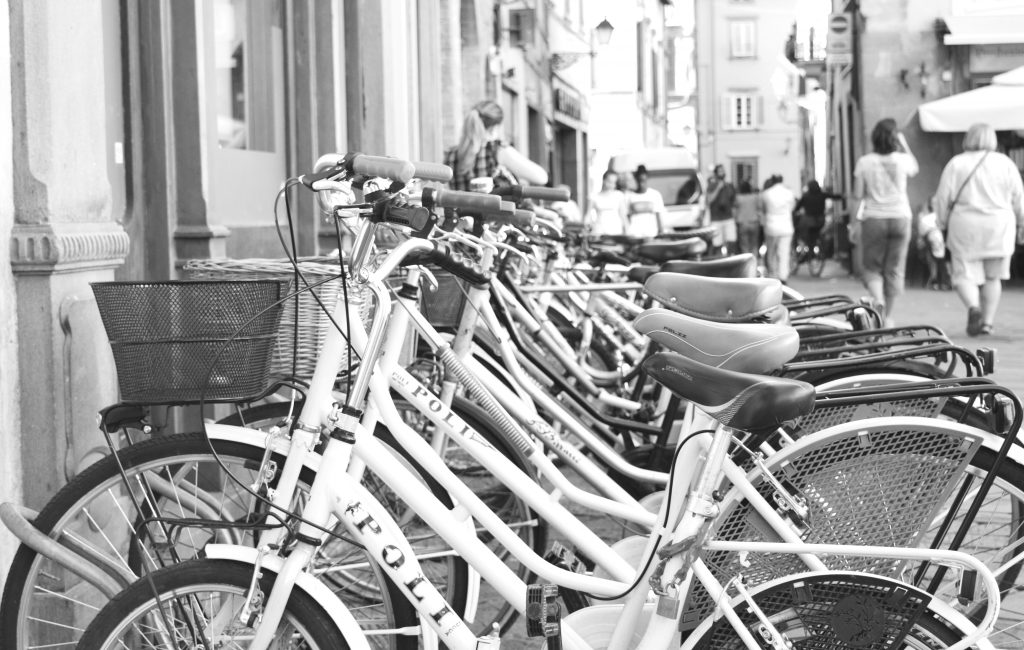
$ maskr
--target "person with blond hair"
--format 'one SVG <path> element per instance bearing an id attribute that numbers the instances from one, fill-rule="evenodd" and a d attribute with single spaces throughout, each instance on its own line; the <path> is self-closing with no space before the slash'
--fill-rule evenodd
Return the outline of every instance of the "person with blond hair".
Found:
<path id="1" fill-rule="evenodd" d="M 453 169 L 453 177 L 449 184 L 453 189 L 470 191 L 473 179 L 492 179 L 500 177 L 514 183 L 518 182 L 544 186 L 549 179 L 545 169 L 532 161 L 502 139 L 500 129 L 504 115 L 500 105 L 490 99 L 475 104 L 465 117 L 459 143 L 445 152 L 444 163 Z"/>
<path id="2" fill-rule="evenodd" d="M 1002 280 L 1010 278 L 1010 263 L 1016 243 L 1024 243 L 1024 188 L 1020 172 L 1010 158 L 996 150 L 997 142 L 995 130 L 989 124 L 977 123 L 969 128 L 963 140 L 963 152 L 953 157 L 943 169 L 934 201 L 939 228 L 946 231 L 946 244 L 951 257 L 951 274 L 953 287 L 968 310 L 967 331 L 968 336 L 987 335 L 993 332 L 995 318 L 1001 296 Z"/>
<path id="3" fill-rule="evenodd" d="M 862 281 L 876 302 L 883 307 L 887 325 L 892 326 L 892 316 L 895 300 L 904 291 L 906 262 L 911 235 L 912 212 L 907 192 L 907 179 L 918 174 L 919 166 L 895 120 L 885 117 L 874 126 L 871 136 L 873 151 L 860 157 L 854 168 L 854 197 L 863 205 L 858 209 L 859 219 L 853 226 L 859 228 L 860 246 L 862 253 Z"/>

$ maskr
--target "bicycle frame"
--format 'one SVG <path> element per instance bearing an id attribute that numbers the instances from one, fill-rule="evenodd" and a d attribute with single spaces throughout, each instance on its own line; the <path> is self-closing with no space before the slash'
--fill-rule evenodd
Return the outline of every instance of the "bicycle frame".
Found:
<path id="1" fill-rule="evenodd" d="M 387 380 L 379 369 L 363 363 L 349 394 L 348 407 L 368 393 L 372 399 L 362 422 L 356 422 L 354 413 L 346 410 L 336 421 L 355 436 L 352 444 L 331 438 L 321 462 L 324 467 L 347 467 L 354 455 L 379 476 L 517 609 L 525 610 L 525 586 L 477 537 L 465 535 L 466 521 L 474 517 L 541 577 L 561 585 L 607 596 L 619 593 L 623 582 L 579 575 L 550 566 L 541 566 L 542 561 L 503 522 L 445 467 L 442 458 L 430 455 L 433 449 L 404 423 L 387 393 Z M 362 544 L 417 608 L 424 621 L 453 648 L 477 648 L 479 644 L 437 590 L 424 579 L 414 552 L 389 514 L 359 483 L 356 477 L 338 472 L 320 472 L 314 482 L 303 518 L 322 525 L 337 517 L 356 541 Z M 682 512 L 672 531 L 669 541 L 696 540 L 703 544 L 716 507 L 711 496 L 722 472 L 744 483 L 742 472 L 729 462 L 726 454 L 731 432 L 720 428 L 708 442 L 706 434 L 689 437 L 673 472 L 686 485 L 696 475 L 685 506 L 664 499 L 658 521 L 671 521 Z M 318 535 L 316 527 L 303 523 L 295 548 L 283 563 L 251 648 L 264 649 L 282 614 L 290 590 L 317 547 L 306 540 Z M 451 511 L 420 487 L 414 476 L 399 463 L 390 462 L 388 452 L 372 436 L 366 422 L 376 423 L 376 410 L 403 440 L 407 438 L 417 459 L 421 450 L 427 471 L 440 478 L 459 504 Z M 368 283 L 377 300 L 378 313 L 365 340 L 360 334 L 361 323 L 349 329 L 355 346 L 363 351 L 363 359 L 377 359 L 383 344 L 390 299 L 381 284 L 396 262 L 418 243 L 409 241 L 399 246 Z M 985 622 L 954 648 L 965 648 L 985 634 L 998 609 L 998 587 L 983 564 L 958 553 L 885 548 L 875 552 L 901 557 L 956 563 L 979 571 L 991 596 Z M 698 564 L 689 552 L 670 556 L 663 571 L 662 588 L 684 594 Z M 811 565 L 820 564 L 815 552 L 865 554 L 864 547 L 833 544 L 811 549 L 796 541 L 768 547 L 773 552 L 799 553 Z M 647 588 L 634 589 L 618 625 L 615 638 L 628 638 L 647 597 Z M 650 623 L 642 647 L 666 647 L 676 624 L 672 617 Z M 426 411 L 458 441 L 460 423 L 430 402 Z M 498 453 L 468 431 L 461 440 L 481 456 Z M 587 648 L 570 627 L 563 632 L 563 641 L 569 648 Z M 307 421 L 308 409 L 317 414 L 313 387 L 301 419 Z M 626 565 L 618 572 L 617 580 L 628 579 L 632 569 Z M 527 497 L 543 499 L 547 496 L 538 486 Z M 652 551 L 662 538 L 651 536 L 647 545 Z M 796 534 L 789 529 L 779 532 L 785 541 Z M 704 448 L 707 460 L 701 468 L 700 449 Z M 761 546 L 751 542 L 749 549 L 756 552 Z M 760 647 L 748 640 L 749 648 Z M 706 576 L 696 576 L 704 584 Z"/>

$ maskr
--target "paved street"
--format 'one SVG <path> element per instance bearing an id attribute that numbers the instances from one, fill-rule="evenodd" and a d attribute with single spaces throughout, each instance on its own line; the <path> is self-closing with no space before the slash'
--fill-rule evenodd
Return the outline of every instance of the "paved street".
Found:
<path id="1" fill-rule="evenodd" d="M 1013 390 L 1019 397 L 1024 397 L 1024 281 L 1004 282 L 1004 290 L 993 335 L 973 338 L 966 335 L 966 310 L 954 291 L 936 291 L 918 286 L 909 286 L 897 304 L 893 317 L 898 325 L 927 324 L 939 327 L 956 343 L 970 350 L 986 347 L 996 349 L 996 371 L 992 378 Z M 808 297 L 835 293 L 858 297 L 868 294 L 857 279 L 849 275 L 837 264 L 829 262 L 821 278 L 811 278 L 805 267 L 800 267 L 797 274 L 790 277 L 789 285 Z"/>

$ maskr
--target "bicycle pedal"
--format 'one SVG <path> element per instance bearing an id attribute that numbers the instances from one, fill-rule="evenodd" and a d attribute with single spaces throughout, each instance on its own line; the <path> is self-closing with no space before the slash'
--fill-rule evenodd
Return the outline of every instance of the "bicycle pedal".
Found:
<path id="1" fill-rule="evenodd" d="M 571 551 L 558 542 L 554 542 L 550 550 L 545 556 L 545 560 L 556 567 L 579 574 L 589 573 L 589 571 L 584 562 Z M 589 599 L 583 592 L 560 587 L 559 592 L 568 614 L 587 607 L 590 603 Z"/>
<path id="2" fill-rule="evenodd" d="M 563 568 L 578 574 L 586 573 L 588 570 L 583 560 L 578 557 L 571 551 L 560 543 L 556 541 L 552 545 L 545 557 L 546 561 L 552 564 L 559 565 Z"/>
<path id="3" fill-rule="evenodd" d="M 548 584 L 533 584 L 527 586 L 527 603 L 525 611 L 527 637 L 543 637 L 547 639 L 547 647 L 551 650 L 561 650 L 561 608 L 558 602 L 559 590 L 558 585 Z"/>

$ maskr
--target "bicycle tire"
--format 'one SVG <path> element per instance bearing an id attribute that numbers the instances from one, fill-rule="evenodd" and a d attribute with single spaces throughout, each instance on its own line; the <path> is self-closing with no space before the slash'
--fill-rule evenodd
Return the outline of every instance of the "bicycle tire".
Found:
<path id="1" fill-rule="evenodd" d="M 240 623 L 237 613 L 244 604 L 252 580 L 253 568 L 246 564 L 222 560 L 197 559 L 158 571 L 136 582 L 118 595 L 103 608 L 86 631 L 77 647 L 82 650 L 110 650 L 114 648 L 130 647 L 142 650 L 166 646 L 146 643 L 153 626 L 136 623 L 149 616 L 166 624 L 160 631 L 163 638 L 173 631 L 175 647 L 206 647 L 205 641 L 214 636 L 221 644 L 235 634 L 251 635 L 253 629 Z M 286 606 L 284 618 L 276 636 L 274 648 L 301 648 L 305 650 L 343 650 L 349 647 L 348 642 L 316 600 L 300 590 L 293 590 Z M 264 594 L 269 594 L 276 576 L 265 570 L 259 584 Z M 218 606 L 217 615 L 210 615 L 207 607 Z M 225 605 L 232 608 L 229 616 L 220 611 Z M 196 623 L 207 623 L 202 631 Z M 213 600 L 214 595 L 228 598 Z M 211 630 L 217 623 L 224 627 Z M 199 597 L 207 592 L 210 597 Z M 415 619 L 405 622 L 415 624 Z"/>
<path id="2" fill-rule="evenodd" d="M 795 650 L 843 650 L 853 647 L 881 647 L 910 650 L 939 650 L 950 646 L 963 638 L 963 634 L 924 603 L 924 609 L 914 615 L 902 611 L 882 596 L 896 594 L 902 583 L 867 575 L 837 573 L 814 576 L 791 577 L 753 591 L 752 598 L 780 632 L 786 633 Z M 695 650 L 740 650 L 747 647 L 736 634 L 729 621 L 723 617 L 693 634 L 701 634 L 689 647 Z M 754 613 L 740 603 L 735 610 L 750 631 L 757 635 L 758 621 Z M 908 626 L 902 640 L 889 635 L 899 634 L 898 623 Z M 877 645 L 871 642 L 873 637 L 878 637 Z"/>
<path id="3" fill-rule="evenodd" d="M 31 647 L 35 645 L 72 643 L 105 599 L 95 590 L 85 585 L 72 574 L 22 544 L 16 552 L 5 586 L 0 611 L 0 646 L 14 648 Z M 131 505 L 123 488 L 116 460 L 109 456 L 93 465 L 62 488 L 39 513 L 34 525 L 44 534 L 54 536 L 54 531 L 74 528 L 82 538 L 96 546 L 137 575 L 139 555 L 126 553 L 109 538 L 109 525 L 100 523 L 98 516 L 90 513 L 91 503 L 110 511 L 111 501 L 120 507 Z M 199 433 L 164 436 L 140 442 L 119 451 L 121 462 L 131 477 L 138 478 L 144 473 L 175 467 L 177 476 L 186 464 L 195 463 L 197 477 L 214 468 L 206 437 Z M 235 442 L 213 441 L 214 447 L 236 476 L 259 469 L 264 452 L 263 448 Z M 388 611 L 393 607 L 413 608 L 403 599 L 382 602 L 383 613 L 378 616 L 391 620 L 403 614 Z M 135 529 L 138 512 L 129 515 L 123 509 L 110 515 L 122 517 L 125 529 Z M 308 486 L 314 477 L 304 469 L 299 479 Z M 236 505 L 235 515 L 239 518 L 248 517 L 248 510 Z M 175 543 L 179 555 L 186 550 Z M 390 592 L 386 589 L 378 592 L 384 597 Z M 203 545 L 196 542 L 193 554 Z M 364 615 L 371 617 L 369 606 Z M 284 458 L 276 458 L 279 467 Z M 416 647 L 414 638 L 408 647 Z M 188 514 L 181 510 L 176 516 Z"/>
<path id="4" fill-rule="evenodd" d="M 825 267 L 826 259 L 820 246 L 815 246 L 809 251 L 809 256 L 806 260 L 809 272 L 813 277 L 817 278 L 821 277 Z"/>
<path id="5" fill-rule="evenodd" d="M 972 525 L 970 534 L 960 546 L 960 550 L 980 559 L 991 567 L 1006 561 L 1000 554 L 1006 548 L 1018 548 L 1024 541 L 1024 466 L 1007 457 L 997 469 L 995 481 Z M 1024 587 L 1018 584 L 1022 566 L 1018 563 L 997 578 L 1002 599 L 999 617 L 989 639 L 996 648 L 1024 647 L 1024 627 L 1019 624 L 1024 618 Z M 976 480 L 992 470 L 997 452 L 984 446 L 972 461 L 968 471 L 974 474 Z M 985 601 L 978 601 L 960 609 L 976 623 L 984 611 Z M 947 577 L 943 595 L 952 599 L 956 595 L 954 581 Z M 953 531 L 960 525 L 959 517 L 954 524 Z M 927 586 L 927 576 L 920 586 Z"/>

